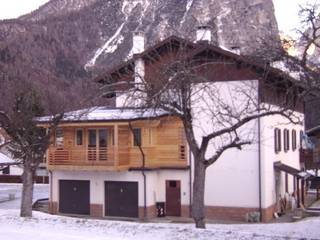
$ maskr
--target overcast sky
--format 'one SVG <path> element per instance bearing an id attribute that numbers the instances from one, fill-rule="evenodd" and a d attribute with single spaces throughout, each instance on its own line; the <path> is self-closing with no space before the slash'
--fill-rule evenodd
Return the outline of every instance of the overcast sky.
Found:
<path id="1" fill-rule="evenodd" d="M 304 3 L 308 1 L 315 1 L 313 0 L 273 0 L 275 6 L 276 14 L 277 19 L 280 32 L 281 31 L 288 32 L 296 26 L 298 22 L 297 15 L 298 9 L 298 5 Z M 21 15 L 28 13 L 37 8 L 41 5 L 49 1 L 47 0 L 0 0 L 0 19 L 16 18 Z"/>

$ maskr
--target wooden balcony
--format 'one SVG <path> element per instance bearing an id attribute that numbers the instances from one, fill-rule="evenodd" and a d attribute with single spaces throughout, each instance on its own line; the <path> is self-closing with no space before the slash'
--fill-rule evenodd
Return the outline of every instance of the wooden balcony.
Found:
<path id="1" fill-rule="evenodd" d="M 310 170 L 320 168 L 320 152 L 319 150 L 301 149 L 300 150 L 300 163 L 303 163 L 306 170 Z"/>
<path id="2" fill-rule="evenodd" d="M 75 124 L 70 125 L 66 124 L 61 126 L 59 134 L 60 138 L 54 133 L 52 137 L 52 144 L 49 148 L 47 154 L 47 166 L 49 170 L 62 170 L 119 171 L 143 167 L 143 159 L 141 151 L 134 141 L 133 135 L 127 123 L 119 123 L 115 124 L 107 123 L 102 123 L 99 125 L 87 125 Z M 142 147 L 145 158 L 145 168 L 184 168 L 188 166 L 186 142 L 181 129 L 181 122 L 171 119 L 166 119 L 161 121 L 140 121 L 133 124 L 133 128 L 139 128 Z"/>
<path id="3" fill-rule="evenodd" d="M 50 148 L 48 155 L 48 170 L 107 170 L 113 171 L 118 170 L 126 170 L 130 168 L 142 168 L 142 156 L 140 151 L 138 148 L 134 148 L 127 146 L 113 147 L 115 146 L 109 146 L 102 149 L 98 149 L 93 147 L 89 147 L 86 149 L 68 148 L 70 149 L 62 148 Z M 143 151 L 145 155 L 145 167 L 148 168 L 175 167 L 186 167 L 187 165 L 185 146 L 172 146 L 168 147 L 144 147 Z"/>

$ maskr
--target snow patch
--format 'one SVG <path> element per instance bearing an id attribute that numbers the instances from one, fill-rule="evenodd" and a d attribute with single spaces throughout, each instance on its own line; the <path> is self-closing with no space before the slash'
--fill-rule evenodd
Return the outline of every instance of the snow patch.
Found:
<path id="1" fill-rule="evenodd" d="M 108 39 L 108 40 L 102 47 L 98 49 L 94 55 L 94 57 L 85 65 L 85 69 L 86 69 L 95 65 L 96 61 L 101 54 L 104 53 L 113 53 L 117 48 L 119 44 L 121 44 L 124 39 L 122 35 L 120 35 L 120 33 L 124 26 L 125 22 L 121 24 L 121 25 L 116 31 L 112 37 Z"/>
<path id="2" fill-rule="evenodd" d="M 223 22 L 222 24 L 222 19 L 227 17 L 231 12 L 231 9 L 227 7 L 224 5 L 222 5 L 221 8 L 221 10 L 218 15 L 216 19 L 217 19 L 217 25 L 218 33 L 221 33 L 222 32 L 222 28 Z M 223 40 L 221 36 L 223 34 L 218 34 L 218 40 L 219 40 L 218 42 L 222 44 L 223 42 Z"/>
<path id="3" fill-rule="evenodd" d="M 189 11 L 192 5 L 194 0 L 187 0 L 186 9 L 186 10 L 182 19 L 180 23 L 180 27 L 182 26 L 185 21 Z"/>

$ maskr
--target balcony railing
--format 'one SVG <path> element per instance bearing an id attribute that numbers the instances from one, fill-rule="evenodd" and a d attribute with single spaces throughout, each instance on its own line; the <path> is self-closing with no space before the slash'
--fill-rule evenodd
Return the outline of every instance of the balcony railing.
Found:
<path id="1" fill-rule="evenodd" d="M 77 147 L 65 148 L 51 147 L 48 151 L 48 166 L 100 166 L 115 167 L 119 166 L 138 167 L 142 167 L 142 157 L 139 148 L 126 146 L 108 146 L 106 147 L 91 147 L 81 148 Z M 187 166 L 187 157 L 185 145 L 159 145 L 157 146 L 152 146 L 142 147 L 145 155 L 145 167 L 180 166 Z"/>
<path id="2" fill-rule="evenodd" d="M 106 147 L 99 147 L 101 148 L 93 147 L 89 147 L 86 149 L 81 149 L 73 147 L 74 148 L 50 148 L 48 155 L 49 162 L 47 163 L 50 165 L 63 165 L 84 166 L 96 165 L 109 166 L 118 166 L 127 164 L 127 161 L 119 161 L 119 159 L 128 158 L 129 152 L 128 147 L 120 147 L 116 148 L 112 146 Z"/>
<path id="3" fill-rule="evenodd" d="M 300 161 L 302 164 L 303 162 L 306 169 L 306 170 L 320 168 L 320 151 L 316 150 L 306 149 L 300 149 Z"/>

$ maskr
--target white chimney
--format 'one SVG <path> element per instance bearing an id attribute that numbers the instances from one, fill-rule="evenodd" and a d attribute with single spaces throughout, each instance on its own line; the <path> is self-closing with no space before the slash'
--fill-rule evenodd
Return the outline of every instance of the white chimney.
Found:
<path id="1" fill-rule="evenodd" d="M 133 33 L 133 44 L 132 53 L 134 54 L 138 54 L 142 53 L 145 49 L 145 37 L 144 32 L 138 31 Z"/>
<path id="2" fill-rule="evenodd" d="M 196 32 L 196 42 L 203 41 L 208 41 L 210 43 L 212 38 L 211 33 L 211 28 L 208 26 L 198 26 Z"/>

